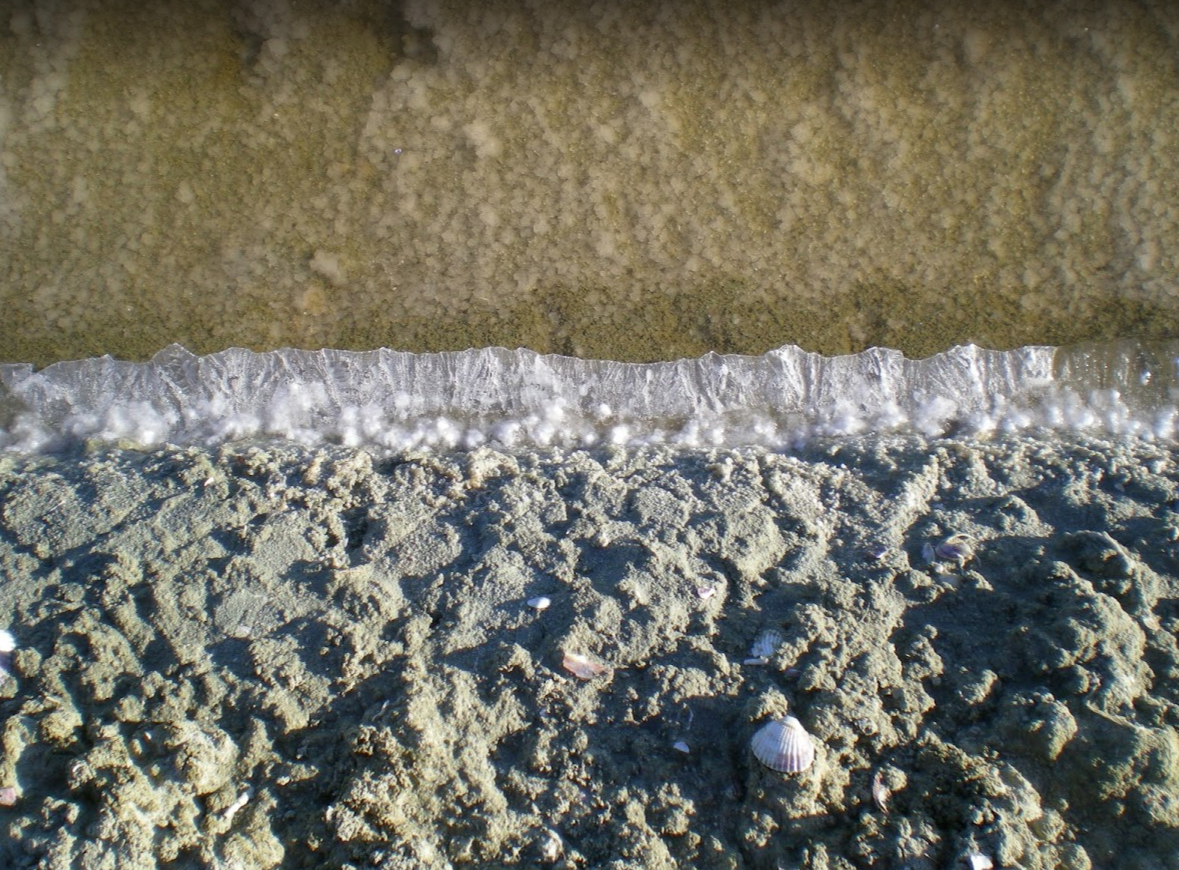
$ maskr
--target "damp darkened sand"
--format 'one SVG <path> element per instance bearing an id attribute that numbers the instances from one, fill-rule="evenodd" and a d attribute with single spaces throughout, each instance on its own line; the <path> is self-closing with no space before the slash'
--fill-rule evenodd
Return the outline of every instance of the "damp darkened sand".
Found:
<path id="1" fill-rule="evenodd" d="M 0 460 L 0 586 L 15 646 L 0 693 L 0 865 L 17 868 L 410 868 L 548 866 L 563 868 L 954 868 L 1156 868 L 1179 867 L 1179 648 L 1179 469 L 1173 447 L 1079 439 L 967 441 L 880 437 L 814 445 L 799 453 L 638 450 L 511 454 L 483 449 L 455 456 L 256 446 L 141 451 L 111 448 Z M 771 771 L 752 757 L 749 739 L 767 720 L 793 714 L 817 742 L 816 763 L 796 776 Z M 602 667 L 586 680 L 562 667 L 568 654 Z M 955 533 L 970 546 L 936 548 Z"/>

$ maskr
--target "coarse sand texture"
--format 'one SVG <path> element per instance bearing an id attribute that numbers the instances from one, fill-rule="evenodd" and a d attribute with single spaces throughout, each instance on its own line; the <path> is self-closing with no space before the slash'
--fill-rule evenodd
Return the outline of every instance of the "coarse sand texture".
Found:
<path id="1" fill-rule="evenodd" d="M 15 868 L 411 868 L 545 866 L 568 868 L 953 868 L 971 857 L 998 867 L 1145 870 L 1179 867 L 1179 647 L 1179 471 L 1172 448 L 1081 440 L 926 441 L 916 437 L 815 444 L 800 452 L 630 450 L 515 455 L 483 449 L 455 456 L 240 446 L 145 451 L 92 447 L 72 455 L 0 459 L 0 572 L 15 647 L 0 691 L 0 865 Z M 754 759 L 749 743 L 757 728 L 790 714 L 814 737 L 814 759 L 799 774 L 778 773 Z"/>

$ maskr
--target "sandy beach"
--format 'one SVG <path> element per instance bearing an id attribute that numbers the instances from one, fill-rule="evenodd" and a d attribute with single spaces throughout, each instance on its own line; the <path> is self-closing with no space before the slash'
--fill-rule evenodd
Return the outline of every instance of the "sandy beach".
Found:
<path id="1" fill-rule="evenodd" d="M 918 4 L 546 3 L 20 0 L 0 14 L 0 819 L 0 869 L 89 870 L 556 868 L 563 870 L 1179 870 L 1179 287 L 1179 31 L 1168 3 Z M 814 740 L 814 762 L 782 773 L 754 757 L 753 735 L 788 716 Z"/>
<path id="2" fill-rule="evenodd" d="M 1 685 L 0 864 L 16 868 L 528 867 L 595 868 L 956 868 L 984 858 L 1001 868 L 1179 868 L 1179 648 L 1179 472 L 1173 447 L 1083 439 L 966 441 L 876 437 L 815 444 L 799 452 L 638 450 L 374 456 L 362 451 L 267 445 L 139 450 L 93 445 L 67 455 L 0 458 L 0 565 L 5 613 L 15 644 Z M 816 740 L 815 765 L 794 776 L 766 769 L 749 752 L 754 731 L 789 712 Z M 601 673 L 581 680 L 563 665 L 578 655 Z"/>

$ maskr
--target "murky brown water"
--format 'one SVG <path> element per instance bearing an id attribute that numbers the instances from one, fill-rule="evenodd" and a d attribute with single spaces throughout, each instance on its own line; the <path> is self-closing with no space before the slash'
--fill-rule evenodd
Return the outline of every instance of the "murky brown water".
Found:
<path id="1" fill-rule="evenodd" d="M 28 2 L 6 2 L 0 30 L 0 359 L 42 362 L 105 353 L 141 359 L 173 341 L 202 354 L 233 345 L 445 350 L 494 344 L 625 360 L 667 359 L 716 351 L 758 353 L 789 342 L 829 354 L 890 345 L 918 357 L 967 341 L 993 347 L 1179 335 L 1179 22 L 1165 4 L 1133 10 L 1113 1 L 1032 13 L 1018 5 L 862 3 L 806 8 L 714 3 L 605 3 L 576 12 L 465 3 L 242 4 L 223 2 L 152 4 L 74 0 L 47 12 Z"/>

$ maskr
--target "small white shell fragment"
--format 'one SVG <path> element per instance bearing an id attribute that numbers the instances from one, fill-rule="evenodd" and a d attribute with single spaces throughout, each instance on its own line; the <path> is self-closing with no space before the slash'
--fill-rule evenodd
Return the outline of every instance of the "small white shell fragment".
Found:
<path id="1" fill-rule="evenodd" d="M 980 853 L 972 853 L 966 857 L 969 870 L 993 870 L 994 866 L 992 859 L 987 856 Z"/>
<path id="2" fill-rule="evenodd" d="M 691 750 L 688 744 L 684 740 L 679 740 L 674 743 L 672 748 L 681 753 L 685 754 L 689 754 Z"/>
<path id="3" fill-rule="evenodd" d="M 605 665 L 595 661 L 582 654 L 566 652 L 563 657 L 562 666 L 565 670 L 582 680 L 589 680 L 607 673 L 610 669 Z"/>
<path id="4" fill-rule="evenodd" d="M 11 653 L 16 649 L 16 644 L 14 636 L 8 630 L 0 630 L 0 681 L 11 675 Z"/>
<path id="5" fill-rule="evenodd" d="M 884 782 L 883 770 L 877 770 L 873 779 L 871 790 L 873 800 L 878 810 L 884 813 L 888 813 L 888 801 L 892 794 Z"/>
<path id="6" fill-rule="evenodd" d="M 222 818 L 226 823 L 231 822 L 233 818 L 241 809 L 245 807 L 253 795 L 253 791 L 252 787 L 247 787 L 238 797 L 234 802 L 223 811 Z"/>
<path id="7" fill-rule="evenodd" d="M 537 611 L 542 611 L 548 608 L 552 604 L 551 599 L 546 596 L 533 597 L 527 601 L 527 605 Z"/>
<path id="8" fill-rule="evenodd" d="M 703 600 L 707 600 L 713 596 L 716 591 L 716 587 L 712 586 L 702 586 L 704 585 L 696 587 L 696 593 L 699 598 Z"/>
<path id="9" fill-rule="evenodd" d="M 754 756 L 764 765 L 773 770 L 784 773 L 800 773 L 810 768 L 815 758 L 815 747 L 813 739 L 805 730 L 800 721 L 791 715 L 767 723 L 754 734 L 751 745 Z"/>

